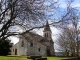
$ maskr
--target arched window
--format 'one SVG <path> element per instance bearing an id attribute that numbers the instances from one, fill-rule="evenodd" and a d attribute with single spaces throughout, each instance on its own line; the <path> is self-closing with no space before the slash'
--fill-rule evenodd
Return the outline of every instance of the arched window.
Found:
<path id="1" fill-rule="evenodd" d="M 24 41 L 21 42 L 21 47 L 24 47 Z"/>
<path id="2" fill-rule="evenodd" d="M 33 47 L 33 43 L 31 41 L 30 46 L 31 47 Z"/>
<path id="3" fill-rule="evenodd" d="M 40 52 L 41 49 L 39 47 L 38 51 Z"/>
<path id="4" fill-rule="evenodd" d="M 48 38 L 48 34 L 47 32 L 47 36 Z"/>
<path id="5" fill-rule="evenodd" d="M 45 33 L 45 37 L 48 37 L 48 33 Z"/>

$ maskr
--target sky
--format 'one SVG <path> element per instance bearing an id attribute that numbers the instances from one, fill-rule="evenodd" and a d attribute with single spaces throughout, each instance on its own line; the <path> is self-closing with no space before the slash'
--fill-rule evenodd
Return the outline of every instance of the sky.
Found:
<path id="1" fill-rule="evenodd" d="M 58 33 L 60 33 L 60 31 L 57 28 L 54 27 L 51 27 L 51 30 L 52 30 L 52 37 L 54 42 L 56 42 L 57 39 Z M 66 3 L 68 2 L 66 0 L 59 0 L 59 2 L 57 4 L 59 5 L 60 9 L 65 9 L 66 8 Z M 74 2 L 72 2 L 72 4 L 71 4 L 72 7 L 80 7 L 80 0 L 74 0 Z M 13 37 L 10 37 L 12 43 L 12 42 L 15 44 L 19 41 L 19 38 L 13 36 Z M 40 30 L 36 30 L 37 32 L 36 33 L 40 35 L 43 36 L 43 29 L 40 29 Z M 59 11 L 57 15 L 61 15 L 59 14 Z M 55 47 L 56 47 L 56 44 L 55 44 Z M 50 4 L 47 2 L 47 3 Z M 55 0 L 56 1 L 56 0 Z M 72 0 L 73 1 L 73 0 Z"/>
<path id="2" fill-rule="evenodd" d="M 71 7 L 80 7 L 80 0 L 71 0 L 73 1 L 71 5 L 73 6 Z M 59 3 L 58 3 L 61 8 L 65 8 L 66 6 L 67 1 L 65 0 L 59 0 Z M 68 1 L 69 1 L 70 0 L 68 0 Z"/>
<path id="3" fill-rule="evenodd" d="M 55 5 L 53 4 L 54 6 L 58 7 L 54 9 L 52 12 L 47 12 L 47 15 L 51 17 L 47 17 L 51 19 L 57 19 L 57 20 L 61 18 L 61 16 L 63 16 L 67 9 L 66 8 L 67 7 L 67 4 L 69 0 L 54 0 L 54 1 L 58 1 L 58 3 L 56 3 Z M 76 9 L 77 7 L 80 8 L 80 0 L 72 0 L 73 2 L 71 3 L 71 5 L 73 8 L 75 7 Z M 47 5 L 50 5 L 50 3 L 48 1 L 46 2 Z M 80 11 L 80 9 L 79 10 Z M 53 11 L 55 11 L 53 12 Z M 59 8 L 58 8 L 59 7 Z M 50 10 L 50 9 L 49 9 Z M 51 16 L 52 15 L 52 16 Z M 53 16 L 54 16 L 54 17 Z M 57 17 L 58 17 L 58 18 Z"/>

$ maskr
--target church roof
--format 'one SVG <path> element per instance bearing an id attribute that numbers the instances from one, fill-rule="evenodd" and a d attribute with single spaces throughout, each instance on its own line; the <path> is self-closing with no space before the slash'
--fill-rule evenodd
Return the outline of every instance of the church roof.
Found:
<path id="1" fill-rule="evenodd" d="M 44 40 L 44 37 L 41 36 L 32 32 L 27 32 L 29 33 L 26 33 L 22 35 L 21 36 L 25 38 L 28 42 L 32 42 L 34 40 L 35 42 L 42 43 L 40 44 L 47 46 L 41 42 L 43 41 L 41 40 Z"/>
<path id="2" fill-rule="evenodd" d="M 49 40 L 45 40 L 45 38 L 37 34 L 32 32 L 29 32 L 22 35 L 22 37 L 24 37 L 28 42 L 32 42 L 34 39 L 34 41 L 42 44 L 42 45 L 49 46 L 47 45 L 49 44 L 45 45 L 44 42 L 49 42 Z M 52 39 L 51 42 L 53 43 Z"/>
<path id="3" fill-rule="evenodd" d="M 29 32 L 22 35 L 23 36 L 30 40 L 34 40 L 39 41 L 43 39 L 43 37 L 39 35 L 32 32 Z"/>

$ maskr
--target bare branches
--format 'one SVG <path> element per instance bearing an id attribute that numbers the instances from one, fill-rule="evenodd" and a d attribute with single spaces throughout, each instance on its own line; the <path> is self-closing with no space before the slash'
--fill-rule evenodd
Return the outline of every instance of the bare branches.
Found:
<path id="1" fill-rule="evenodd" d="M 1 0 L 0 3 L 0 9 L 1 7 L 0 12 L 0 24 L 2 24 L 2 28 L 0 28 L 0 39 L 4 39 L 9 36 L 13 35 L 17 35 L 17 31 L 16 33 L 11 32 L 10 34 L 9 29 L 11 26 L 19 25 L 23 25 L 23 26 L 27 24 L 28 21 L 33 22 L 31 21 L 36 21 L 36 23 L 40 20 L 38 19 L 44 18 L 40 16 L 44 16 L 44 13 L 41 12 L 42 9 L 40 8 L 41 6 L 40 5 L 42 4 L 40 0 L 38 4 L 37 2 L 39 1 L 35 0 L 29 0 L 31 1 L 27 0 L 23 0 L 25 1 L 19 0 L 13 0 L 15 1 L 11 0 L 3 0 L 5 1 Z M 30 29 L 29 31 L 33 29 L 35 28 Z M 35 5 L 36 2 L 37 5 Z M 31 24 L 30 22 L 29 26 Z M 18 20 L 15 20 L 16 19 Z"/>
<path id="2" fill-rule="evenodd" d="M 71 3 L 74 1 L 70 0 L 69 2 L 68 0 L 67 7 L 65 14 L 64 13 L 62 17 L 61 24 L 62 26 L 64 31 L 66 31 L 61 35 L 60 36 L 60 40 L 59 41 L 60 45 L 63 49 L 64 51 L 65 49 L 65 53 L 67 49 L 68 53 L 70 52 L 70 54 L 75 56 L 79 56 L 79 46 L 78 41 L 79 43 L 78 38 L 79 32 L 78 34 L 79 29 L 78 31 L 79 27 L 78 29 L 79 25 L 78 23 L 79 21 L 79 10 L 71 6 Z M 73 25 L 69 27 L 68 28 L 69 25 Z M 74 53 L 78 52 L 77 53 L 77 54 Z M 64 44 L 64 42 L 65 42 L 65 43 Z M 76 45 L 77 45 L 77 46 L 76 47 Z M 75 52 L 75 50 L 76 50 L 76 51 Z"/>
<path id="3" fill-rule="evenodd" d="M 42 28 L 45 20 L 44 20 L 46 17 L 45 12 L 46 12 L 48 8 L 46 7 L 50 7 L 52 4 L 50 6 L 46 6 L 45 4 L 46 0 L 23 0 L 25 1 L 21 0 L 1 0 L 0 3 L 0 9 L 1 7 L 0 12 L 0 24 L 2 24 L 2 27 L 0 29 L 0 40 L 3 39 L 7 38 L 9 36 L 14 35 L 18 35 L 22 33 L 19 32 L 11 32 L 10 29 L 11 28 L 14 26 L 19 26 L 21 29 L 21 26 L 23 30 L 24 28 L 24 32 L 23 33 L 25 33 L 36 28 Z M 53 6 L 55 3 L 57 3 L 56 1 L 54 4 L 54 0 L 53 2 Z"/>
<path id="4" fill-rule="evenodd" d="M 65 56 L 77 56 L 75 54 L 76 42 L 74 36 L 75 36 L 73 31 L 67 28 L 67 29 L 64 30 L 62 34 L 60 34 L 60 39 L 59 37 L 58 43 L 61 51 L 62 50 L 64 53 L 65 51 Z"/>

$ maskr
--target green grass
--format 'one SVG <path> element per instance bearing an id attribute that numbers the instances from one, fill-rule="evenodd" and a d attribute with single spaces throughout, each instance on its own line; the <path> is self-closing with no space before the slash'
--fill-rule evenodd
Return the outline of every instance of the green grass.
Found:
<path id="1" fill-rule="evenodd" d="M 26 58 L 28 57 L 26 56 L 0 56 L 0 60 L 31 60 Z M 47 57 L 47 60 L 61 60 L 63 58 L 59 57 Z M 43 56 L 43 58 L 44 58 L 44 57 Z"/>
<path id="2" fill-rule="evenodd" d="M 26 56 L 0 56 L 0 60 L 28 60 Z"/>

